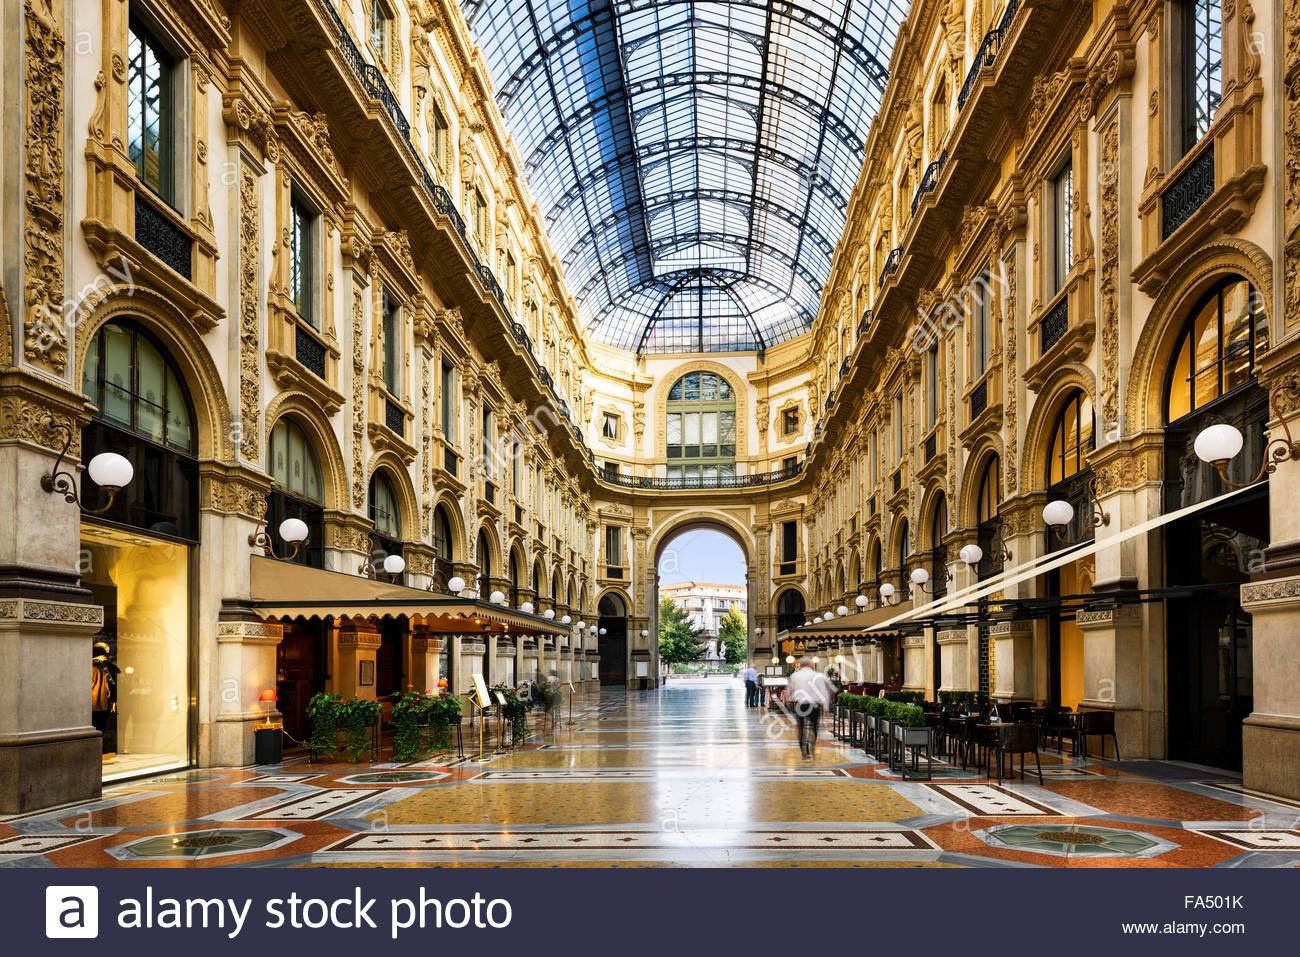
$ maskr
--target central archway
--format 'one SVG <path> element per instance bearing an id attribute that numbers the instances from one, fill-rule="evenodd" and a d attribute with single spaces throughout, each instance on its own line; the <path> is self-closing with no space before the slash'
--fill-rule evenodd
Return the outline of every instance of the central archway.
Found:
<path id="1" fill-rule="evenodd" d="M 748 648 L 755 646 L 754 623 L 759 614 L 752 585 L 752 575 L 756 546 L 750 530 L 725 513 L 697 511 L 676 516 L 661 522 L 654 530 L 648 543 L 647 552 L 652 561 L 646 592 L 647 626 L 646 647 L 633 651 L 629 687 L 641 687 L 636 672 L 638 659 L 647 662 L 645 687 L 653 687 L 659 683 L 664 672 L 659 653 L 659 607 L 666 579 L 674 579 L 674 584 L 685 582 L 725 585 L 718 596 L 692 595 L 696 602 L 711 601 L 713 607 L 688 609 L 696 625 L 708 631 L 707 648 L 722 663 L 722 642 L 708 622 L 717 620 L 715 613 L 726 613 L 723 604 L 735 606 L 744 619 L 744 630 Z M 739 567 L 730 574 L 719 576 L 708 566 L 686 567 L 687 574 L 665 569 L 665 559 L 674 544 L 690 533 L 700 531 L 720 534 L 739 550 Z M 710 581 L 721 577 L 736 578 L 734 582 Z M 689 553 L 683 550 L 682 560 L 689 558 Z"/>

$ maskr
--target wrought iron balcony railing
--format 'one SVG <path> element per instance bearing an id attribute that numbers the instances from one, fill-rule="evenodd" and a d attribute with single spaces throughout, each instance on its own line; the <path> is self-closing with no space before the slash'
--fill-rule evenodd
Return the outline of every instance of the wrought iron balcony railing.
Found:
<path id="1" fill-rule="evenodd" d="M 936 188 L 939 176 L 948 158 L 947 150 L 944 150 L 937 159 L 928 166 L 916 191 L 911 203 L 911 212 L 914 217 L 922 197 Z"/>
<path id="2" fill-rule="evenodd" d="M 1062 296 L 1049 312 L 1043 316 L 1040 326 L 1040 355 L 1044 355 L 1058 342 L 1063 338 L 1068 329 L 1069 318 L 1068 305 L 1068 296 Z"/>
<path id="3" fill-rule="evenodd" d="M 1214 143 L 1210 141 L 1203 150 L 1161 194 L 1161 213 L 1162 241 L 1167 239 L 1207 201 L 1214 192 L 1215 169 Z"/>
<path id="4" fill-rule="evenodd" d="M 889 277 L 895 274 L 900 266 L 903 255 L 903 248 L 900 246 L 891 250 L 882 269 L 879 279 L 878 286 L 883 286 Z"/>
<path id="5" fill-rule="evenodd" d="M 973 421 L 988 408 L 988 380 L 986 379 L 978 384 L 971 394 L 970 399 L 970 419 Z"/>
<path id="6" fill-rule="evenodd" d="M 998 25 L 986 34 L 968 72 L 957 100 L 958 111 L 962 110 L 973 92 L 981 70 L 994 64 L 1008 29 L 1018 10 L 1020 0 L 1009 0 Z"/>

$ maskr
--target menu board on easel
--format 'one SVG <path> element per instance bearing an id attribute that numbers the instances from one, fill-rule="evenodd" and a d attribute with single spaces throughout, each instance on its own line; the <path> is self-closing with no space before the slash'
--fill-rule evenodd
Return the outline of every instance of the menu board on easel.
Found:
<path id="1" fill-rule="evenodd" d="M 493 693 L 496 703 L 503 709 L 506 705 L 506 700 L 504 694 L 499 691 Z"/>
<path id="2" fill-rule="evenodd" d="M 474 673 L 472 678 L 475 688 L 475 693 L 480 709 L 485 710 L 491 706 L 492 702 L 491 696 L 482 674 Z"/>

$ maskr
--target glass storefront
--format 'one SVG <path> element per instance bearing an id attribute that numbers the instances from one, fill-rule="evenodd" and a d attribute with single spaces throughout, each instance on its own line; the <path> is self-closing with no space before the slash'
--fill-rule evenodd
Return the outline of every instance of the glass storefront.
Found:
<path id="1" fill-rule="evenodd" d="M 191 764 L 190 745 L 189 577 L 190 549 L 187 545 L 150 538 L 141 534 L 82 523 L 83 583 L 104 608 L 104 627 L 94 638 L 91 667 L 92 721 L 103 736 L 103 775 L 105 782 Z"/>

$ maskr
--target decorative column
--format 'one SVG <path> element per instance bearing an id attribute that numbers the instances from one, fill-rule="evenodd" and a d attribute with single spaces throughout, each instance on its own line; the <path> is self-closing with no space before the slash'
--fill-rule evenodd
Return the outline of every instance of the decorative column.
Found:
<path id="1" fill-rule="evenodd" d="M 995 670 L 990 676 L 991 696 L 1000 701 L 1033 701 L 1036 676 L 1033 651 L 1034 630 L 1031 622 L 1018 621 L 996 622 L 990 629 L 990 642 L 994 644 Z"/>
<path id="2" fill-rule="evenodd" d="M 411 658 L 410 683 L 416 691 L 426 690 L 437 693 L 440 676 L 440 656 L 444 646 L 444 641 L 423 627 L 416 625 L 411 642 Z"/>
<path id="3" fill-rule="evenodd" d="M 209 759 L 216 766 L 243 766 L 254 762 L 254 727 L 266 717 L 258 701 L 262 690 L 276 689 L 276 663 L 277 649 L 283 637 L 282 624 L 262 621 L 247 605 L 228 600 L 223 602 L 217 625 L 217 672 L 222 682 L 215 701 L 216 711 L 212 727 L 212 748 Z"/>
<path id="4" fill-rule="evenodd" d="M 378 651 L 382 642 L 381 635 L 377 628 L 365 621 L 347 621 L 339 626 L 338 639 L 338 661 L 335 677 L 336 693 L 345 698 L 353 696 L 372 700 L 377 696 L 373 676 L 369 685 L 360 684 L 362 664 L 367 662 L 372 675 Z"/>
<path id="5" fill-rule="evenodd" d="M 941 663 L 941 672 L 937 679 L 939 691 L 968 690 L 969 658 L 969 635 L 967 629 L 936 632 L 935 639 L 940 648 Z"/>

